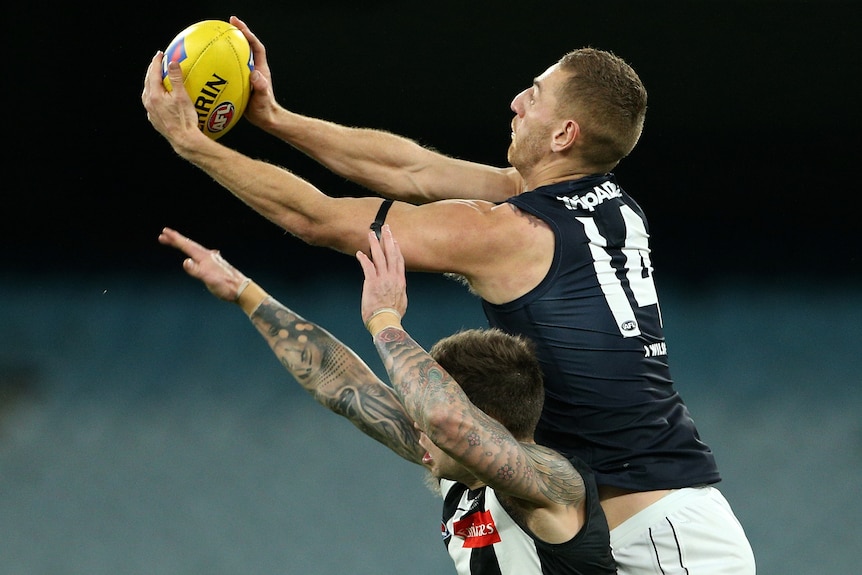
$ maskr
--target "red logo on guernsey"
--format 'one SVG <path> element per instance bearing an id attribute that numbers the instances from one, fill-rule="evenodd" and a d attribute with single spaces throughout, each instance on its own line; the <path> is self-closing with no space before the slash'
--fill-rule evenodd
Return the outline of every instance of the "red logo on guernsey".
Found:
<path id="1" fill-rule="evenodd" d="M 474 548 L 485 547 L 501 541 L 499 534 L 493 519 L 489 511 L 477 511 L 453 523 L 454 535 L 464 540 L 463 548 Z"/>

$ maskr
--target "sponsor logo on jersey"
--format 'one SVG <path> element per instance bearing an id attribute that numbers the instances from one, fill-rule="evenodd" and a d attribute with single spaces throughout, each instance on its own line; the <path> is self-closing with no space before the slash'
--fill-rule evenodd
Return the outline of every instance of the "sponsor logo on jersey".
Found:
<path id="1" fill-rule="evenodd" d="M 499 534 L 494 521 L 489 511 L 478 511 L 453 522 L 454 535 L 464 540 L 463 548 L 472 548 L 485 547 L 501 541 Z"/>
<path id="2" fill-rule="evenodd" d="M 558 196 L 557 199 L 563 202 L 566 208 L 570 210 L 587 210 L 591 212 L 595 210 L 595 208 L 606 200 L 614 198 L 621 197 L 622 193 L 619 187 L 614 183 L 610 181 L 606 181 L 599 186 L 595 186 L 592 190 L 582 195 L 570 196 Z"/>
<path id="3" fill-rule="evenodd" d="M 650 357 L 663 356 L 667 355 L 667 348 L 665 342 L 659 342 L 651 344 L 644 346 L 645 357 L 649 358 Z"/>

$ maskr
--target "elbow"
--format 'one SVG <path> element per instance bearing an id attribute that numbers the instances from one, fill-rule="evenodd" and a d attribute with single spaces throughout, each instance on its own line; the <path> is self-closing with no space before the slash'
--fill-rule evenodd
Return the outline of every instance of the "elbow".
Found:
<path id="1" fill-rule="evenodd" d="M 336 242 L 334 241 L 336 234 L 330 229 L 322 223 L 304 217 L 290 220 L 277 222 L 278 225 L 308 245 L 318 247 L 335 247 Z"/>
<path id="2" fill-rule="evenodd" d="M 348 213 L 343 210 L 325 209 L 316 210 L 306 210 L 310 213 L 301 213 L 297 211 L 286 212 L 273 219 L 274 223 L 298 239 L 311 246 L 328 248 L 352 255 L 356 250 L 367 246 L 367 228 L 356 225 L 356 215 Z"/>
<path id="3" fill-rule="evenodd" d="M 317 247 L 329 247 L 328 236 L 318 227 L 311 223 L 306 224 L 308 225 L 299 226 L 294 234 L 307 244 Z"/>

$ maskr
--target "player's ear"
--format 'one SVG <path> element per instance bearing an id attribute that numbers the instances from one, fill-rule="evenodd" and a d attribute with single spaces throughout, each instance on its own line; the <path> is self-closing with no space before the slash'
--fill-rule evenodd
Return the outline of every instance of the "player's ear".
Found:
<path id="1" fill-rule="evenodd" d="M 572 147 L 579 136 L 580 132 L 580 125 L 573 119 L 566 119 L 559 124 L 553 133 L 551 146 L 553 152 L 560 152 L 568 149 Z"/>

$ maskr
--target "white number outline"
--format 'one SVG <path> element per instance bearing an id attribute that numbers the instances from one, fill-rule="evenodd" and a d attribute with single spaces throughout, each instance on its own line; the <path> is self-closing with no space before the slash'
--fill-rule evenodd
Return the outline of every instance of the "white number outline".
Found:
<path id="1" fill-rule="evenodd" d="M 600 232 L 593 219 L 585 217 L 575 218 L 581 223 L 590 242 L 589 246 L 593 259 L 594 270 L 610 310 L 623 337 L 635 337 L 642 334 L 630 299 L 617 275 L 617 271 L 611 264 L 611 255 L 607 249 L 607 240 Z M 643 220 L 627 205 L 623 204 L 619 207 L 626 230 L 625 241 L 622 251 L 626 259 L 626 278 L 638 308 L 655 304 L 657 308 L 659 325 L 663 324 L 649 256 L 648 235 Z M 646 270 L 646 277 L 641 273 Z"/>

